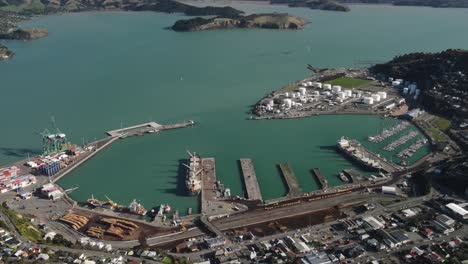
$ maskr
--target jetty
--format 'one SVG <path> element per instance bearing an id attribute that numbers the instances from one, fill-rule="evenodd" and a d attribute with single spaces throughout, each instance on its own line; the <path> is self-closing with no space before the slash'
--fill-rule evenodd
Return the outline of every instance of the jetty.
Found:
<path id="1" fill-rule="evenodd" d="M 201 202 L 201 211 L 202 215 L 205 214 L 209 214 L 213 212 L 217 208 L 213 208 L 217 197 L 216 178 L 215 158 L 202 158 L 201 165 L 202 163 L 202 174 L 201 181 L 202 179 Z"/>
<path id="2" fill-rule="evenodd" d="M 314 174 L 316 179 L 320 185 L 320 188 L 323 190 L 327 190 L 329 186 L 328 182 L 324 175 L 322 174 L 320 169 L 319 168 L 315 168 L 313 169 L 312 170 L 313 174 Z"/>
<path id="3" fill-rule="evenodd" d="M 263 200 L 260 189 L 257 179 L 252 160 L 250 159 L 241 159 L 239 160 L 243 176 L 244 187 L 245 187 L 247 199 L 252 200 L 258 200 L 262 201 Z"/>
<path id="4" fill-rule="evenodd" d="M 180 128 L 191 126 L 196 123 L 190 120 L 183 122 L 174 124 L 164 125 L 154 122 L 150 122 L 133 126 L 118 129 L 105 132 L 106 134 L 112 137 L 116 137 L 123 138 L 130 136 L 142 135 L 146 133 L 156 133 L 165 130 Z"/>
<path id="5" fill-rule="evenodd" d="M 281 171 L 281 173 L 286 183 L 288 188 L 288 192 L 287 196 L 292 198 L 293 197 L 298 197 L 302 195 L 302 191 L 296 177 L 289 164 L 285 163 L 281 163 L 278 165 Z"/>

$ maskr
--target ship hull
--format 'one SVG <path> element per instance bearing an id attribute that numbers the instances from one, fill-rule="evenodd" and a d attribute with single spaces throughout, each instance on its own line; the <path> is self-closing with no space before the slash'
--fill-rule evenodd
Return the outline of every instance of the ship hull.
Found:
<path id="1" fill-rule="evenodd" d="M 368 164 L 358 158 L 354 156 L 345 149 L 344 149 L 339 146 L 337 146 L 337 151 L 344 155 L 347 159 L 354 163 L 358 165 L 365 170 L 375 172 L 380 171 L 380 168 L 375 167 Z"/>

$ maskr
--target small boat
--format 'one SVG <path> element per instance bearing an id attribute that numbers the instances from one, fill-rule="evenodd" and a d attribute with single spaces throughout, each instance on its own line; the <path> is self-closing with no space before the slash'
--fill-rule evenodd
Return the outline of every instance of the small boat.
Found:
<path id="1" fill-rule="evenodd" d="M 349 178 L 342 172 L 340 172 L 339 175 L 340 179 L 345 182 L 349 182 Z"/>

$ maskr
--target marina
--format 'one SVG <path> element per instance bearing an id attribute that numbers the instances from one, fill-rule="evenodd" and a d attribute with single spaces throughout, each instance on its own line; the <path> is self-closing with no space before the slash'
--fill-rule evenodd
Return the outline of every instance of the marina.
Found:
<path id="1" fill-rule="evenodd" d="M 280 163 L 278 166 L 281 171 L 281 174 L 286 183 L 288 187 L 288 192 L 287 196 L 291 198 L 296 197 L 298 197 L 302 195 L 302 190 L 297 180 L 296 176 L 292 170 L 289 164 L 285 163 Z"/>
<path id="2" fill-rule="evenodd" d="M 253 164 L 253 161 L 250 159 L 241 159 L 239 160 L 242 172 L 243 178 L 244 187 L 246 191 L 246 195 L 247 199 L 252 200 L 257 200 L 261 201 L 263 200 L 260 189 L 255 172 Z"/>
<path id="3" fill-rule="evenodd" d="M 382 148 L 383 150 L 388 151 L 392 151 L 399 147 L 399 146 L 403 145 L 413 138 L 419 135 L 419 132 L 415 131 L 411 131 L 406 134 L 402 136 L 398 139 L 394 141 Z"/>
<path id="4" fill-rule="evenodd" d="M 371 142 L 375 143 L 379 143 L 394 135 L 403 130 L 409 127 L 410 123 L 406 121 L 404 121 L 390 128 L 383 129 L 379 134 L 373 136 L 369 136 L 368 139 Z"/>
<path id="5" fill-rule="evenodd" d="M 403 150 L 396 154 L 397 157 L 402 158 L 409 158 L 413 156 L 418 150 L 425 146 L 428 142 L 428 141 L 425 137 L 424 139 L 420 139 L 418 140 L 407 148 Z"/>
<path id="6" fill-rule="evenodd" d="M 328 189 L 329 185 L 327 180 L 325 176 L 324 176 L 319 168 L 316 168 L 312 169 L 313 174 L 315 177 L 320 186 L 320 189 L 324 190 L 324 191 Z"/>

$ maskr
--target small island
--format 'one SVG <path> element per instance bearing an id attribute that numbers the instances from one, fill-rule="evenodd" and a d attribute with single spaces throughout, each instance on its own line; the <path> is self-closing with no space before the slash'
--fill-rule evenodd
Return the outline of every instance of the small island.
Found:
<path id="1" fill-rule="evenodd" d="M 0 33 L 0 39 L 19 40 L 33 40 L 41 38 L 48 36 L 48 31 L 44 29 L 22 29 L 18 28 L 18 29 L 11 30 L 5 33 Z"/>
<path id="2" fill-rule="evenodd" d="M 219 29 L 249 28 L 285 29 L 295 30 L 296 29 L 301 29 L 310 22 L 300 17 L 293 16 L 286 14 L 273 13 L 269 14 L 254 14 L 247 16 L 221 17 L 211 18 L 203 18 L 199 17 L 185 20 L 178 20 L 171 28 L 176 31 L 197 31 Z"/>
<path id="3" fill-rule="evenodd" d="M 270 0 L 271 5 L 272 4 L 286 4 L 290 7 L 306 7 L 312 9 L 322 10 L 329 11 L 333 11 L 346 12 L 351 11 L 349 7 L 345 5 L 332 0 Z"/>
<path id="4" fill-rule="evenodd" d="M 0 44 L 0 61 L 2 60 L 6 60 L 11 58 L 13 56 L 13 52 L 11 51 L 6 47 Z"/>

